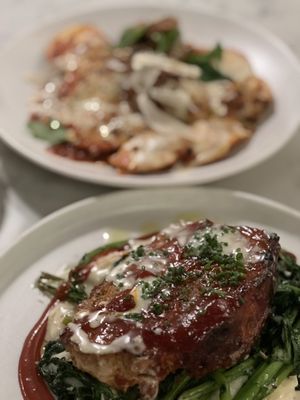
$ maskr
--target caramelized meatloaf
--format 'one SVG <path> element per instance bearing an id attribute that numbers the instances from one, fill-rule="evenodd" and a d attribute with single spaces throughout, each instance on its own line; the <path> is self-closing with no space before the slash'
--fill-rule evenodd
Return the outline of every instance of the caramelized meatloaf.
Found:
<path id="1" fill-rule="evenodd" d="M 78 306 L 74 319 L 67 327 L 61 337 L 76 366 L 115 388 L 123 391 L 138 384 L 142 399 L 155 399 L 159 384 L 167 375 L 183 368 L 193 377 L 200 378 L 220 368 L 228 368 L 235 364 L 249 353 L 267 318 L 276 280 L 275 270 L 279 251 L 278 237 L 259 229 L 243 226 L 234 227 L 215 224 L 206 220 L 173 225 L 148 238 L 128 242 L 123 248 L 112 250 L 94 258 L 89 264 L 80 267 L 87 286 L 94 286 L 88 298 Z"/>

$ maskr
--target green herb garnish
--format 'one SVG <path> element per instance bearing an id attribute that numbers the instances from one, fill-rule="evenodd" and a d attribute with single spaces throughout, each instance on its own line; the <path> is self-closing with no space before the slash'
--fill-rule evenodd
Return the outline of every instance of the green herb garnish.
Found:
<path id="1" fill-rule="evenodd" d="M 128 28 L 124 31 L 118 44 L 121 48 L 133 46 L 140 44 L 144 45 L 158 52 L 165 53 L 169 53 L 173 48 L 177 42 L 180 36 L 179 30 L 175 27 L 168 30 L 158 30 L 154 31 L 151 29 L 151 25 L 141 24 L 136 26 Z"/>
<path id="2" fill-rule="evenodd" d="M 87 293 L 86 293 L 84 285 L 75 281 L 71 281 L 69 290 L 68 291 L 67 296 L 67 300 L 69 301 L 77 304 L 80 303 L 87 298 Z"/>
<path id="3" fill-rule="evenodd" d="M 169 53 L 172 49 L 179 38 L 180 34 L 179 29 L 175 28 L 168 31 L 162 32 L 155 32 L 151 34 L 151 38 L 152 40 L 155 44 L 155 51 L 163 53 Z"/>
<path id="4" fill-rule="evenodd" d="M 156 315 L 160 315 L 161 314 L 166 310 L 166 306 L 165 304 L 155 303 L 151 306 L 150 311 L 152 312 Z"/>
<path id="5" fill-rule="evenodd" d="M 145 250 L 143 246 L 141 244 L 137 249 L 132 251 L 130 254 L 132 258 L 136 261 L 138 260 L 145 255 Z"/>
<path id="6" fill-rule="evenodd" d="M 223 50 L 220 44 L 217 44 L 215 48 L 211 51 L 205 54 L 199 54 L 195 52 L 191 51 L 186 57 L 184 61 L 190 64 L 194 64 L 199 66 L 201 70 L 202 74 L 201 73 L 200 79 L 204 81 L 209 81 L 220 80 L 225 79 L 230 80 L 230 78 L 217 69 L 214 64 L 221 60 L 222 56 Z"/>
<path id="7" fill-rule="evenodd" d="M 244 258 L 241 249 L 236 249 L 235 253 L 229 254 L 224 253 L 224 247 L 228 246 L 228 243 L 218 241 L 217 235 L 213 235 L 209 233 L 205 233 L 202 237 L 198 233 L 194 236 L 197 244 L 192 243 L 187 245 L 185 249 L 185 256 L 196 258 L 203 263 L 205 270 L 210 270 L 213 266 L 218 266 L 220 270 L 213 271 L 210 278 L 211 282 L 218 281 L 222 286 L 229 285 L 237 286 L 245 276 Z"/>
<path id="8" fill-rule="evenodd" d="M 148 27 L 147 25 L 137 25 L 139 26 L 131 27 L 129 28 L 124 31 L 118 44 L 118 47 L 127 47 L 132 46 L 138 43 L 139 42 L 144 38 L 147 31 Z"/>
<path id="9" fill-rule="evenodd" d="M 67 137 L 65 128 L 61 125 L 58 125 L 58 128 L 56 129 L 51 128 L 51 122 L 48 124 L 38 121 L 31 120 L 27 125 L 31 132 L 33 136 L 39 139 L 44 140 L 48 142 L 53 145 L 67 141 Z"/>
<path id="10" fill-rule="evenodd" d="M 161 293 L 162 289 L 168 286 L 173 285 L 178 285 L 182 283 L 187 275 L 187 274 L 183 266 L 174 267 L 176 266 L 168 268 L 166 273 L 163 275 L 150 282 L 141 281 L 142 291 L 142 298 L 147 299 L 152 298 L 160 293 Z"/>

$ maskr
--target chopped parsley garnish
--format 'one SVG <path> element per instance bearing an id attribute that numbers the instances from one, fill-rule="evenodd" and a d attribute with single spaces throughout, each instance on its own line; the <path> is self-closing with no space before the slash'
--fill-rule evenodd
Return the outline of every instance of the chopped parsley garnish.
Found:
<path id="1" fill-rule="evenodd" d="M 211 287 L 206 287 L 208 288 L 201 288 L 201 292 L 206 295 L 209 296 L 216 295 L 221 298 L 226 298 L 227 294 L 227 293 L 220 289 L 215 288 Z"/>
<path id="2" fill-rule="evenodd" d="M 178 285 L 182 283 L 187 276 L 187 273 L 182 265 L 177 267 L 169 267 L 165 275 L 158 277 L 151 282 L 147 282 L 141 281 L 142 289 L 142 298 L 147 299 L 152 298 L 159 294 L 164 287 L 171 285 Z"/>
<path id="3" fill-rule="evenodd" d="M 150 311 L 154 313 L 155 315 L 159 315 L 163 313 L 166 309 L 166 305 L 164 304 L 163 304 L 156 303 L 151 306 Z"/>
<path id="4" fill-rule="evenodd" d="M 74 280 L 73 282 L 71 281 L 70 287 L 67 294 L 67 300 L 71 302 L 79 304 L 80 303 L 88 297 L 83 284 L 79 283 L 76 283 Z"/>
<path id="5" fill-rule="evenodd" d="M 225 254 L 223 248 L 228 246 L 228 243 L 219 241 L 216 234 L 214 236 L 210 233 L 205 233 L 202 237 L 197 233 L 194 237 L 196 240 L 196 244 L 194 243 L 188 244 L 185 249 L 185 256 L 195 258 L 202 262 L 205 270 L 210 270 L 213 266 L 217 266 L 219 270 L 212 272 L 212 279 L 218 280 L 221 285 L 229 285 L 236 286 L 245 276 L 245 271 L 244 258 L 243 254 L 239 248 L 230 254 Z"/>
<path id="6" fill-rule="evenodd" d="M 137 261 L 142 257 L 145 255 L 145 250 L 143 246 L 141 245 L 135 250 L 133 250 L 130 254 L 132 258 L 136 261 Z"/>

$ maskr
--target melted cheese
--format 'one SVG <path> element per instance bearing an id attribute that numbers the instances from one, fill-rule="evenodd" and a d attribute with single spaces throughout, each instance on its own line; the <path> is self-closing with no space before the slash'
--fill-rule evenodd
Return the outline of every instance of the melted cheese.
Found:
<path id="1" fill-rule="evenodd" d="M 190 133 L 190 127 L 176 118 L 159 108 L 155 104 L 146 93 L 140 93 L 137 97 L 137 103 L 142 114 L 148 126 L 155 131 L 163 135 L 173 135 L 170 137 L 181 137 L 185 134 Z"/>
<path id="2" fill-rule="evenodd" d="M 226 103 L 226 101 L 230 101 L 236 94 L 233 88 L 232 82 L 225 80 L 221 80 L 219 81 L 215 81 L 206 83 L 205 87 L 207 92 L 209 105 L 210 107 L 216 115 L 222 117 L 226 115 L 228 110 Z"/>

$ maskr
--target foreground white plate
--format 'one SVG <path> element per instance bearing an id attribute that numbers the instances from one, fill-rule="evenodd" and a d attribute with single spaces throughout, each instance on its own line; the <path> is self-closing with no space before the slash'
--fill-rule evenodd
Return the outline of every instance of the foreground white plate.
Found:
<path id="1" fill-rule="evenodd" d="M 67 265 L 74 265 L 84 253 L 106 242 L 155 230 L 179 219 L 191 219 L 207 217 L 220 222 L 262 226 L 281 235 L 281 244 L 300 257 L 300 213 L 277 203 L 241 192 L 232 192 L 219 189 L 172 189 L 168 190 L 129 191 L 88 199 L 67 207 L 47 217 L 26 233 L 7 251 L 0 258 L 0 308 L 1 330 L 0 353 L 0 376 L 1 398 L 17 400 L 21 398 L 17 380 L 17 370 L 18 360 L 24 339 L 46 306 L 48 299 L 42 296 L 32 285 L 42 270 L 55 273 Z M 292 391 L 290 397 L 283 397 L 284 400 L 299 400 L 300 396 Z"/>
<path id="2" fill-rule="evenodd" d="M 61 174 L 82 180 L 108 185 L 128 187 L 177 185 L 192 183 L 203 183 L 226 177 L 250 168 L 268 158 L 283 146 L 296 130 L 300 119 L 298 108 L 300 101 L 300 68 L 297 60 L 287 47 L 274 36 L 258 27 L 245 22 L 225 18 L 220 16 L 205 14 L 187 6 L 183 8 L 172 6 L 164 8 L 158 0 L 152 0 L 152 6 L 142 6 L 140 1 L 115 1 L 110 6 L 108 0 L 103 0 L 99 9 L 84 10 L 76 16 L 67 16 L 22 37 L 9 46 L 1 55 L 0 72 L 0 137 L 9 145 L 22 155 L 39 165 Z M 203 167 L 173 170 L 159 174 L 143 176 L 126 176 L 103 164 L 81 163 L 61 158 L 47 152 L 45 143 L 31 137 L 26 128 L 26 123 L 28 116 L 28 99 L 35 89 L 26 79 L 27 75 L 41 72 L 45 66 L 42 57 L 45 46 L 55 33 L 64 27 L 75 22 L 85 22 L 98 25 L 115 41 L 124 28 L 141 20 L 154 20 L 167 15 L 174 15 L 179 19 L 184 39 L 195 44 L 212 46 L 219 40 L 224 46 L 242 50 L 248 57 L 257 75 L 266 80 L 271 86 L 276 103 L 274 112 L 260 127 L 250 142 L 241 150 L 227 159 Z"/>

